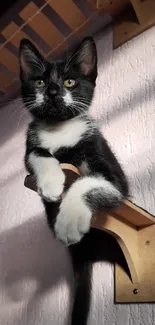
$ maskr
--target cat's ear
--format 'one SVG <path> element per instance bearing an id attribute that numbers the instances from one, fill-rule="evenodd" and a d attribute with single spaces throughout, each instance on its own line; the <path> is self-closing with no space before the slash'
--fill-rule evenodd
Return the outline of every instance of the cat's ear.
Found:
<path id="1" fill-rule="evenodd" d="M 20 74 L 21 80 L 26 80 L 31 76 L 36 74 L 37 75 L 42 74 L 45 70 L 45 62 L 42 56 L 35 46 L 27 39 L 22 39 L 20 43 L 19 56 L 20 70 Z"/>
<path id="2" fill-rule="evenodd" d="M 79 46 L 74 53 L 71 58 L 72 63 L 78 65 L 79 68 L 83 75 L 87 76 L 91 75 L 95 77 L 96 80 L 97 72 L 97 52 L 95 43 L 92 37 L 86 37 Z"/>

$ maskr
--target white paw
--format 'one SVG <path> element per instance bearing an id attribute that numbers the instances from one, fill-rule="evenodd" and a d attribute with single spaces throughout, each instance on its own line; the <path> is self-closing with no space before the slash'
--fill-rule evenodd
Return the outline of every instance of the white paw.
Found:
<path id="1" fill-rule="evenodd" d="M 84 235 L 85 234 L 89 231 L 91 222 L 92 214 L 88 207 L 87 207 L 82 199 L 77 203 L 79 204 L 74 204 L 71 200 L 64 198 L 64 202 L 63 200 L 60 207 L 60 211 L 57 217 L 55 225 L 55 230 L 56 238 L 66 245 L 69 245 L 74 244 L 80 241 Z"/>
<path id="2" fill-rule="evenodd" d="M 65 176 L 62 170 L 60 168 L 59 172 L 54 175 L 50 172 L 49 171 L 44 173 L 39 179 L 37 183 L 38 194 L 47 201 L 51 201 L 55 202 L 59 200 L 60 199 L 64 189 L 65 177 Z"/>

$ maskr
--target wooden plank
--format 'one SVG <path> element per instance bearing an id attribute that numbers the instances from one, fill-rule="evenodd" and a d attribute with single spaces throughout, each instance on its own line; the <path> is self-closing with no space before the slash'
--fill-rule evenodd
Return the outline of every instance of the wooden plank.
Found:
<path id="1" fill-rule="evenodd" d="M 121 45 L 130 40 L 134 37 L 138 35 L 144 31 L 155 25 L 155 15 L 153 10 L 152 15 L 148 20 L 141 24 L 139 24 L 136 16 L 135 12 L 132 7 L 131 8 L 127 10 L 116 19 L 114 23 L 114 48 L 116 48 Z"/>
<path id="2" fill-rule="evenodd" d="M 10 52 L 7 48 L 3 47 L 1 47 L 0 50 L 0 63 L 1 63 L 15 74 L 18 75 L 19 73 L 19 69 L 18 60 L 16 56 Z"/>
<path id="3" fill-rule="evenodd" d="M 6 87 L 6 91 L 9 93 L 15 93 L 20 90 L 20 83 L 19 79 L 16 79 L 12 80 L 12 82 Z"/>
<path id="4" fill-rule="evenodd" d="M 130 0 L 135 11 L 137 17 L 140 24 L 144 24 L 145 23 L 151 19 L 152 19 L 153 15 L 155 16 L 155 1 L 153 0 Z"/>
<path id="5" fill-rule="evenodd" d="M 148 226 L 154 224 L 155 224 L 155 218 L 150 215 L 150 214 L 139 208 L 130 202 L 128 201 L 127 201 L 115 210 L 115 214 L 121 217 L 126 221 L 137 227 L 141 227 Z"/>
<path id="6" fill-rule="evenodd" d="M 34 31 L 51 47 L 55 47 L 56 46 L 64 40 L 64 37 L 51 21 L 46 17 L 44 13 L 40 12 L 38 7 L 32 2 L 30 2 L 19 14 L 22 19 L 29 24 Z"/>
<path id="7" fill-rule="evenodd" d="M 83 23 L 85 21 L 85 17 L 84 15 L 72 0 L 65 0 L 65 4 L 66 5 L 62 6 L 62 0 L 53 0 L 49 2 L 48 0 L 44 0 L 48 3 L 48 5 L 52 7 L 55 11 L 65 22 L 69 27 L 73 30 Z"/>
<path id="8" fill-rule="evenodd" d="M 0 73 L 0 88 L 2 91 L 4 87 L 5 88 L 8 84 L 10 84 L 12 79 L 10 79 L 12 78 L 7 75 L 1 72 Z"/>
<path id="9" fill-rule="evenodd" d="M 91 6 L 92 8 L 96 10 L 97 8 L 97 4 L 98 0 L 87 0 L 87 1 Z"/>
<path id="10" fill-rule="evenodd" d="M 16 23 L 12 21 L 5 29 L 1 32 L 4 37 L 18 49 L 19 49 L 19 45 L 22 38 L 26 38 L 30 40 L 37 48 L 39 46 L 22 30 L 19 27 Z M 42 50 L 38 48 L 40 51 L 40 52 L 44 53 L 43 52 Z M 12 36 L 14 33 L 15 35 L 12 38 Z"/>
<path id="11" fill-rule="evenodd" d="M 61 50 L 66 48 L 67 47 L 68 49 L 68 45 L 67 40 L 71 37 L 75 36 L 81 39 L 81 34 L 88 29 L 89 24 L 92 19 L 97 13 L 97 11 L 95 11 L 92 15 L 85 20 L 83 24 L 76 28 L 69 36 L 65 38 L 64 42 L 61 43 L 56 46 L 55 48 L 48 52 L 46 56 L 47 58 L 51 56 L 53 52 L 59 53 L 57 54 L 59 55 L 61 51 Z"/>
<path id="12" fill-rule="evenodd" d="M 127 6 L 130 3 L 129 0 L 109 0 L 111 1 L 103 0 L 98 0 L 97 3 L 97 7 L 98 9 L 103 11 L 103 12 L 112 16 L 115 16 L 121 13 Z"/>

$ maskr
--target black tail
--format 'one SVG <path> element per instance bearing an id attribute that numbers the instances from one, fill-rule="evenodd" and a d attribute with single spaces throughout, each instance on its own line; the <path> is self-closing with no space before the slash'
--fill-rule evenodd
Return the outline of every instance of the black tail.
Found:
<path id="1" fill-rule="evenodd" d="M 87 325 L 88 316 L 89 314 L 91 294 L 92 284 L 92 267 L 94 262 L 98 261 L 98 256 L 99 248 L 101 243 L 100 240 L 103 235 L 95 229 L 91 229 L 89 233 L 86 234 L 78 244 L 69 247 L 70 252 L 72 260 L 73 267 L 75 278 L 75 294 L 73 307 L 72 312 L 72 318 L 71 325 Z"/>
<path id="2" fill-rule="evenodd" d="M 74 272 L 75 280 L 75 294 L 73 307 L 72 312 L 72 318 L 71 325 L 86 325 L 89 313 L 90 304 L 91 292 L 91 287 L 92 269 L 92 265 L 91 261 L 85 260 L 83 258 L 83 253 L 81 257 L 76 251 L 75 253 L 75 246 L 74 249 L 69 250 L 71 253 Z"/>
<path id="3" fill-rule="evenodd" d="M 71 325 L 86 325 L 89 313 L 90 304 L 91 288 L 91 265 L 87 264 L 86 264 L 82 266 L 81 265 L 81 269 L 76 270 L 75 279 L 75 296 L 72 313 L 72 318 Z"/>

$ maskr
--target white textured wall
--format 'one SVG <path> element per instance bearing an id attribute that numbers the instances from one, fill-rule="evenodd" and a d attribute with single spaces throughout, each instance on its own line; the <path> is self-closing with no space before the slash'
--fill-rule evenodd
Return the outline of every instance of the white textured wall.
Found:
<path id="1" fill-rule="evenodd" d="M 24 188 L 23 184 L 24 174 L 23 164 L 24 144 L 24 135 L 28 119 L 19 102 L 9 104 L 0 111 L 0 206 L 0 325 L 68 325 L 68 317 L 71 295 L 70 285 L 71 287 L 72 272 L 68 256 L 64 248 L 53 239 L 46 225 L 43 209 L 38 196 L 34 193 Z M 98 119 L 103 131 L 123 165 L 130 179 L 131 193 L 135 202 L 155 214 L 154 179 L 154 163 L 155 155 L 154 151 L 155 125 L 155 27 L 115 51 L 112 50 L 112 32 L 110 28 L 96 37 L 99 57 L 99 70 L 98 85 L 92 110 L 92 114 Z M 89 325 L 152 325 L 155 318 L 155 305 L 113 305 L 113 266 L 107 263 L 96 265 L 94 270 L 92 304 Z"/>

